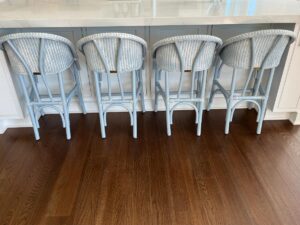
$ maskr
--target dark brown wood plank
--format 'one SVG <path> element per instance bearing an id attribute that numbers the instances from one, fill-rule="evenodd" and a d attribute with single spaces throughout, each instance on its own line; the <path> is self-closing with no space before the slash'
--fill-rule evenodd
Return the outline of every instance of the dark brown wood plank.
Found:
<path id="1" fill-rule="evenodd" d="M 174 118 L 173 133 L 171 137 L 167 137 L 165 129 L 165 112 L 138 114 L 139 139 L 133 140 L 128 113 L 110 113 L 108 117 L 107 139 L 101 140 L 97 114 L 82 115 L 76 114 L 71 116 L 72 140 L 67 141 L 58 116 L 48 115 L 41 120 L 41 141 L 35 142 L 31 128 L 10 129 L 0 138 L 0 224 L 61 225 L 85 224 L 98 225 L 223 225 L 297 225 L 300 220 L 300 153 L 300 128 L 291 126 L 287 121 L 265 122 L 263 132 L 260 136 L 255 134 L 256 125 L 255 121 L 256 113 L 252 110 L 237 110 L 229 135 L 223 135 L 225 110 L 217 110 L 204 114 L 203 133 L 200 138 L 195 135 L 194 113 L 189 111 L 176 112 Z"/>

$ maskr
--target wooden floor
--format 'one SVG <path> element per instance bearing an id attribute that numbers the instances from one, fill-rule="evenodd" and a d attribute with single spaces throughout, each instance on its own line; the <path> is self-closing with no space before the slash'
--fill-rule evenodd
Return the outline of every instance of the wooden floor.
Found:
<path id="1" fill-rule="evenodd" d="M 248 225 L 252 224 L 269 225 L 289 225 L 300 224 L 300 128 L 294 127 L 287 122 L 265 122 L 262 136 L 255 135 L 255 115 L 253 111 L 239 110 L 232 124 L 230 136 L 223 134 L 225 112 L 221 109 L 204 114 L 203 133 L 200 138 L 195 136 L 194 114 L 188 111 L 175 113 L 172 137 L 167 138 L 165 128 L 165 117 L 163 113 L 147 113 L 138 115 L 139 131 L 139 140 L 132 140 L 128 113 L 109 113 L 107 136 L 107 140 L 101 140 L 97 114 L 71 115 L 72 141 L 66 141 L 64 130 L 61 126 L 58 116 L 47 116 L 41 119 L 41 140 L 35 143 L 32 128 L 9 129 L 5 134 L 0 136 L 0 225 L 72 225 L 197 225 Z"/>

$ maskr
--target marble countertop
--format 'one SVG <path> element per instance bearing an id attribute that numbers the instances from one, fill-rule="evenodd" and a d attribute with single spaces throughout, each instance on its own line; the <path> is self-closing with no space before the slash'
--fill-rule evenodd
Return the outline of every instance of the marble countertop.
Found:
<path id="1" fill-rule="evenodd" d="M 0 0 L 0 27 L 5 28 L 44 27 L 77 27 L 100 26 L 151 26 L 174 25 L 227 24 L 266 23 L 300 23 L 300 0 Z"/>

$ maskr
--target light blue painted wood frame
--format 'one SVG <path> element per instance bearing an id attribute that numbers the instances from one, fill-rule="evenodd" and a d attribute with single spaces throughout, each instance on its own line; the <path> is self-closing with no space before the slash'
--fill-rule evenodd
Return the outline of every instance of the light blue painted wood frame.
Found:
<path id="1" fill-rule="evenodd" d="M 133 138 L 136 139 L 137 137 L 137 106 L 138 96 L 141 100 L 142 111 L 145 112 L 145 106 L 143 80 L 143 76 L 142 72 L 143 66 L 140 70 L 131 71 L 132 85 L 132 92 L 124 92 L 123 84 L 122 79 L 122 75 L 117 71 L 120 71 L 119 64 L 122 52 L 122 38 L 118 38 L 119 40 L 119 44 L 117 54 L 117 69 L 116 74 L 118 82 L 119 89 L 118 93 L 112 93 L 111 83 L 112 75 L 105 58 L 101 50 L 94 40 L 93 42 L 98 52 L 100 58 L 103 63 L 105 70 L 104 74 L 93 70 L 94 78 L 94 82 L 97 100 L 99 113 L 99 117 L 101 132 L 101 137 L 106 138 L 107 116 L 109 109 L 114 106 L 118 106 L 123 108 L 129 112 L 130 118 L 130 123 L 133 128 Z M 103 85 L 103 76 L 106 75 L 107 93 L 104 93 L 102 89 Z M 126 105 L 127 104 L 132 106 L 131 108 Z"/>
<path id="2" fill-rule="evenodd" d="M 26 60 L 20 53 L 12 41 L 8 40 L 7 43 L 23 65 L 27 72 L 28 80 L 25 79 L 25 75 L 17 75 L 21 85 L 21 87 L 25 97 L 26 104 L 33 127 L 35 139 L 38 140 L 40 139 L 39 130 L 40 126 L 39 125 L 38 119 L 40 115 L 44 116 L 44 108 L 51 108 L 59 113 L 61 117 L 63 126 L 66 130 L 66 135 L 67 141 L 71 139 L 70 123 L 69 116 L 69 106 L 72 98 L 76 95 L 78 96 L 80 105 L 84 114 L 86 114 L 86 110 L 83 99 L 80 87 L 80 82 L 78 70 L 76 66 L 75 62 L 71 65 L 70 69 L 72 73 L 74 81 L 74 85 L 72 89 L 67 93 L 66 93 L 64 88 L 63 73 L 61 72 L 57 74 L 60 94 L 53 94 L 51 90 L 47 79 L 47 75 L 44 70 L 45 42 L 44 38 L 40 38 L 39 61 L 39 74 L 34 74 L 31 70 Z M 41 81 L 36 77 L 40 75 L 42 83 L 46 89 L 47 93 L 46 95 L 41 95 L 39 90 L 38 83 Z M 29 83 L 31 90 L 28 90 L 27 84 Z"/>
<path id="3" fill-rule="evenodd" d="M 219 81 L 220 76 L 222 68 L 224 64 L 219 57 L 218 58 L 214 75 L 210 96 L 207 109 L 209 111 L 212 105 L 213 99 L 216 93 L 219 92 L 224 95 L 227 104 L 227 108 L 225 126 L 225 134 L 229 134 L 230 124 L 232 122 L 234 113 L 237 105 L 243 102 L 248 102 L 248 108 L 252 108 L 252 106 L 256 104 L 258 113 L 257 118 L 257 122 L 258 124 L 256 132 L 257 134 L 261 134 L 263 121 L 265 116 L 268 101 L 274 74 L 276 68 L 268 68 L 269 74 L 265 87 L 263 87 L 262 80 L 265 75 L 266 67 L 266 63 L 269 57 L 273 52 L 278 44 L 284 36 L 280 35 L 275 38 L 270 49 L 270 50 L 263 60 L 261 67 L 257 68 L 254 67 L 254 44 L 253 38 L 250 38 L 251 50 L 251 66 L 243 90 L 236 90 L 236 84 L 237 68 L 233 68 L 233 72 L 232 77 L 230 91 L 226 90 Z M 254 81 L 252 86 L 251 84 L 251 80 Z"/>
<path id="4" fill-rule="evenodd" d="M 205 89 L 208 70 L 198 71 L 196 69 L 196 63 L 201 56 L 203 48 L 206 42 L 202 41 L 193 63 L 191 74 L 192 75 L 191 84 L 191 88 L 189 92 L 182 91 L 183 75 L 184 77 L 186 71 L 183 69 L 185 68 L 184 61 L 177 42 L 174 43 L 175 48 L 180 62 L 180 80 L 179 80 L 177 92 L 170 92 L 169 85 L 169 76 L 168 72 L 158 68 L 156 64 L 155 59 L 153 59 L 153 67 L 155 74 L 155 92 L 154 107 L 154 111 L 157 112 L 158 102 L 158 97 L 162 95 L 166 108 L 166 117 L 167 135 L 171 137 L 171 126 L 173 123 L 173 114 L 177 107 L 181 105 L 191 106 L 190 107 L 195 110 L 196 116 L 195 122 L 197 125 L 197 130 L 196 132 L 197 136 L 201 136 L 202 124 L 203 111 L 204 107 L 205 95 Z M 160 83 L 162 73 L 164 73 L 165 81 L 165 85 L 164 90 Z"/>

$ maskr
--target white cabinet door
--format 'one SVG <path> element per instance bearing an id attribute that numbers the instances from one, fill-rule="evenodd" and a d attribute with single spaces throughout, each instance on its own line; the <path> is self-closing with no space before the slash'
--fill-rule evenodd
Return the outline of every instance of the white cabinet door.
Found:
<path id="1" fill-rule="evenodd" d="M 9 69 L 4 52 L 0 50 L 0 103 L 0 119 L 19 119 L 23 118 L 23 114 L 16 90 L 14 85 L 13 78 L 10 73 Z M 0 36 L 20 31 L 17 29 L 0 29 Z M 16 86 L 18 85 L 17 83 Z"/>
<path id="2" fill-rule="evenodd" d="M 291 53 L 291 58 L 289 64 L 285 66 L 287 66 L 287 72 L 281 81 L 281 87 L 282 91 L 280 92 L 279 93 L 279 99 L 277 107 L 277 111 L 295 111 L 293 112 L 299 111 L 300 107 L 300 100 L 299 102 L 300 94 L 300 35 L 298 31 L 298 36 L 295 42 L 290 48 Z M 296 30 L 299 31 L 299 26 L 300 25 L 296 26 Z"/>
<path id="3" fill-rule="evenodd" d="M 18 97 L 14 87 L 13 80 L 10 74 L 10 73 L 5 57 L 4 52 L 0 50 L 0 103 L 0 119 L 19 119 L 23 118 L 23 115 L 21 107 L 19 103 Z"/>

